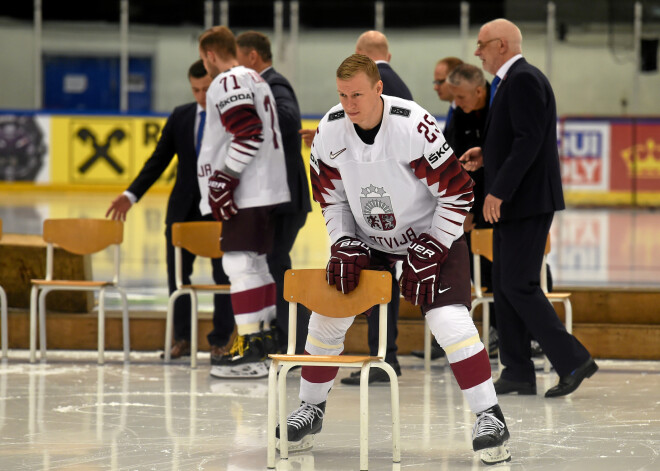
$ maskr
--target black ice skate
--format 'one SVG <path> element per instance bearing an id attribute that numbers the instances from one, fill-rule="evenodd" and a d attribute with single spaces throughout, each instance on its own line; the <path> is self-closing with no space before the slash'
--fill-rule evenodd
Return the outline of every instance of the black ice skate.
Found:
<path id="1" fill-rule="evenodd" d="M 288 416 L 287 421 L 288 449 L 289 452 L 305 451 L 311 449 L 313 445 L 315 435 L 321 431 L 326 402 L 325 401 L 317 405 L 307 403 L 303 401 L 298 409 L 294 411 Z M 276 449 L 280 451 L 280 445 L 279 441 L 280 435 L 280 426 L 278 425 L 276 431 L 277 442 Z"/>
<path id="2" fill-rule="evenodd" d="M 484 411 L 477 414 L 477 419 L 473 428 L 472 434 L 474 451 L 481 451 L 480 458 L 486 464 L 493 464 L 511 460 L 510 452 L 506 446 L 506 442 L 509 438 L 509 434 L 502 411 L 498 404 Z"/>
<path id="3" fill-rule="evenodd" d="M 270 324 L 270 330 L 264 330 L 264 324 L 263 320 L 260 324 L 260 331 L 263 341 L 264 348 L 266 355 L 271 354 L 276 354 L 283 353 L 287 350 L 285 346 L 284 351 L 281 350 L 280 345 L 279 333 L 277 329 L 276 321 L 274 319 Z"/>
<path id="4" fill-rule="evenodd" d="M 220 358 L 217 363 L 213 365 L 210 372 L 211 376 L 218 378 L 233 379 L 250 378 L 254 379 L 268 377 L 268 369 L 265 363 L 265 354 L 261 332 L 242 336 L 237 336 L 231 348 L 228 353 Z"/>

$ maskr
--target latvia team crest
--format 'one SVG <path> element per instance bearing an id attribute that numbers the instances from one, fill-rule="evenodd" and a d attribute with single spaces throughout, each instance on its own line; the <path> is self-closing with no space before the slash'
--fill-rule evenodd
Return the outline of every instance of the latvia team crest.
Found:
<path id="1" fill-rule="evenodd" d="M 393 230 L 396 225 L 396 220 L 393 211 L 390 197 L 382 187 L 377 187 L 370 185 L 369 187 L 361 189 L 361 196 L 360 198 L 363 216 L 371 228 L 384 231 Z"/>

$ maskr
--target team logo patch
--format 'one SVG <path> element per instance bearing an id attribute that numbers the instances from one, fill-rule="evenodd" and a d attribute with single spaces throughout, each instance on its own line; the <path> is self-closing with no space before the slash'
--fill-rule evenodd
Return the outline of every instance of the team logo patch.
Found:
<path id="1" fill-rule="evenodd" d="M 409 117 L 411 113 L 410 109 L 403 108 L 395 106 L 391 106 L 389 115 L 396 115 L 405 117 Z"/>
<path id="2" fill-rule="evenodd" d="M 360 199 L 363 216 L 371 228 L 383 231 L 393 230 L 396 226 L 396 221 L 392 207 L 391 198 L 382 187 L 377 187 L 370 185 L 369 187 L 361 189 L 361 195 Z"/>
<path id="3" fill-rule="evenodd" d="M 328 121 L 332 121 L 344 118 L 345 116 L 345 111 L 343 110 L 335 112 L 329 114 L 328 119 Z"/>

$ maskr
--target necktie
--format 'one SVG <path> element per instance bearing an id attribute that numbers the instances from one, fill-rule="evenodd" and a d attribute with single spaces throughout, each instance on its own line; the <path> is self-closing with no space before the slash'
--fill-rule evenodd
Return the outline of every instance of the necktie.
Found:
<path id="1" fill-rule="evenodd" d="M 491 106 L 498 86 L 501 80 L 499 76 L 495 76 L 491 84 L 490 91 L 490 96 L 489 107 Z"/>
<path id="2" fill-rule="evenodd" d="M 454 108 L 451 104 L 447 113 L 444 130 L 446 131 L 449 125 L 452 115 Z"/>
<path id="3" fill-rule="evenodd" d="M 196 154 L 199 155 L 201 147 L 202 140 L 204 129 L 206 112 L 201 110 L 200 115 L 200 120 L 196 138 Z"/>

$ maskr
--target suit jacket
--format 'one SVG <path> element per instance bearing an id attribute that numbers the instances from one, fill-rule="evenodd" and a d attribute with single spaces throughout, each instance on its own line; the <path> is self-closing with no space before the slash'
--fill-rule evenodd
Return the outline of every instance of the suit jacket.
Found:
<path id="1" fill-rule="evenodd" d="M 263 72 L 262 76 L 269 85 L 275 99 L 279 122 L 283 143 L 287 174 L 287 180 L 291 196 L 291 201 L 278 206 L 277 211 L 291 213 L 311 211 L 311 206 L 308 181 L 301 152 L 301 137 L 298 131 L 301 129 L 301 116 L 298 102 L 292 87 L 287 79 L 271 67 Z"/>
<path id="2" fill-rule="evenodd" d="M 128 189 L 139 200 L 162 174 L 170 163 L 176 153 L 178 157 L 176 180 L 169 198 L 166 216 L 166 224 L 188 220 L 192 210 L 199 207 L 200 195 L 197 178 L 197 157 L 194 142 L 194 127 L 197 103 L 189 103 L 175 108 L 167 120 L 154 151 Z"/>
<path id="3" fill-rule="evenodd" d="M 444 135 L 457 157 L 461 156 L 469 149 L 473 147 L 483 147 L 485 128 L 489 109 L 490 89 L 490 84 L 486 83 L 486 104 L 484 108 L 466 114 L 459 106 L 453 111 L 451 119 L 446 128 Z M 477 229 L 479 229 L 493 226 L 484 220 L 482 209 L 485 196 L 484 189 L 484 169 L 481 168 L 473 172 L 468 172 L 474 183 L 473 191 L 474 195 L 474 202 L 470 211 L 474 216 L 474 221 Z"/>
<path id="4" fill-rule="evenodd" d="M 512 65 L 496 91 L 487 119 L 483 150 L 485 174 L 485 191 L 503 200 L 501 211 L 501 220 L 519 219 L 564 209 L 564 203 L 557 144 L 557 122 L 555 98 L 547 78 L 536 68 L 521 58 Z"/>
<path id="5" fill-rule="evenodd" d="M 377 65 L 383 84 L 383 94 L 397 97 L 409 100 L 413 99 L 412 95 L 405 83 L 391 67 L 388 63 L 380 62 Z"/>

